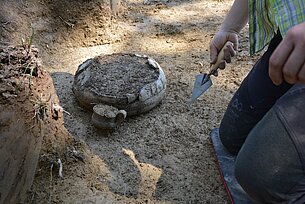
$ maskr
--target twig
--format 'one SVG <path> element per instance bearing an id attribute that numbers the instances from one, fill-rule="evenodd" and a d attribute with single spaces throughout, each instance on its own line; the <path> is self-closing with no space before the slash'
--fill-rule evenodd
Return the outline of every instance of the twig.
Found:
<path id="1" fill-rule="evenodd" d="M 35 33 L 34 29 L 32 26 L 32 31 L 31 35 L 29 39 L 27 53 L 27 56 L 31 50 L 31 47 Z"/>
<path id="2" fill-rule="evenodd" d="M 50 187 L 49 185 L 50 189 L 49 198 L 49 202 L 47 203 L 51 203 L 52 195 L 52 189 L 53 191 L 52 186 L 53 175 L 52 177 L 53 166 L 54 166 L 52 162 L 50 170 Z"/>
<path id="3" fill-rule="evenodd" d="M 59 104 L 53 103 L 52 108 L 56 111 L 60 111 L 64 112 L 69 115 L 71 115 L 68 111 L 64 110 Z"/>
<path id="4" fill-rule="evenodd" d="M 33 118 L 36 118 L 36 121 L 39 122 L 45 122 L 47 117 L 48 106 L 47 103 L 50 99 L 49 100 L 44 102 L 42 99 L 42 96 L 39 96 L 41 97 L 34 100 L 31 100 L 31 102 L 35 104 L 33 104 L 34 106 L 34 114 Z"/>
<path id="5" fill-rule="evenodd" d="M 64 107 L 62 107 L 58 104 L 54 102 L 54 96 L 52 96 L 54 95 L 50 96 L 51 107 L 51 111 L 53 118 L 57 120 L 59 116 L 59 113 L 60 111 L 65 113 L 69 115 L 72 115 L 67 111 L 62 108 Z"/>
<path id="6" fill-rule="evenodd" d="M 28 56 L 31 50 L 31 47 L 35 33 L 33 26 L 32 28 L 32 32 L 30 37 L 26 37 L 25 39 L 23 38 L 21 38 L 21 43 L 22 47 L 26 50 L 27 54 L 27 56 Z"/>
<path id="7" fill-rule="evenodd" d="M 1 44 L 9 44 L 9 42 L 0 41 Z"/>
<path id="8" fill-rule="evenodd" d="M 65 20 L 60 16 L 58 17 L 67 25 L 72 28 L 74 27 L 74 24 L 69 22 Z"/>
<path id="9" fill-rule="evenodd" d="M 35 192 L 33 192 L 31 198 L 31 203 L 33 203 L 35 195 Z"/>
<path id="10" fill-rule="evenodd" d="M 238 86 L 242 85 L 239 83 L 241 82 L 236 81 L 233 81 L 234 84 Z"/>
<path id="11" fill-rule="evenodd" d="M 32 80 L 33 72 L 36 67 L 31 66 L 30 68 L 30 66 L 33 61 L 33 58 L 27 65 L 25 68 L 24 74 L 25 73 L 29 70 L 30 71 L 29 74 L 30 75 L 29 78 L 29 88 L 31 88 L 32 82 Z"/>
<path id="12" fill-rule="evenodd" d="M 1 22 L 1 26 L 4 27 L 11 22 L 8 21 L 6 22 Z"/>
<path id="13" fill-rule="evenodd" d="M 63 165 L 60 159 L 58 159 L 59 169 L 59 177 L 63 179 L 63 174 L 62 173 L 63 169 Z"/>

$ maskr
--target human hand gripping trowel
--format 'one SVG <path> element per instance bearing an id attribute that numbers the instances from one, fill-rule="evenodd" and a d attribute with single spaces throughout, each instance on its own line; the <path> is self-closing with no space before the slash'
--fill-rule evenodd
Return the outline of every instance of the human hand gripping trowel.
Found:
<path id="1" fill-rule="evenodd" d="M 205 91 L 209 89 L 212 85 L 211 75 L 213 75 L 217 76 L 219 65 L 223 62 L 224 58 L 224 49 L 228 46 L 233 46 L 233 43 L 229 41 L 227 42 L 226 42 L 222 49 L 220 51 L 218 55 L 217 60 L 215 63 L 216 64 L 211 64 L 210 71 L 208 74 L 200 74 L 196 75 L 194 86 L 192 93 L 191 100 L 190 98 L 190 103 L 192 103 L 198 99 Z"/>

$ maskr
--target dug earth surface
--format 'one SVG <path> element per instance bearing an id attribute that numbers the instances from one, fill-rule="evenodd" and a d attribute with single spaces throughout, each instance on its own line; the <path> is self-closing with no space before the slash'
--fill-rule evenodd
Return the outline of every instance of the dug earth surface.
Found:
<path id="1" fill-rule="evenodd" d="M 258 56 L 250 57 L 248 51 L 248 28 L 241 32 L 238 54 L 232 63 L 216 77 L 212 78 L 214 85 L 190 107 L 187 102 L 192 92 L 195 75 L 209 70 L 209 44 L 231 5 L 231 1 L 205 0 L 200 1 L 178 0 L 145 1 L 133 0 L 122 2 L 118 17 L 112 18 L 108 1 L 94 0 L 85 1 L 39 0 L 1 0 L 0 5 L 0 43 L 5 46 L 11 44 L 21 44 L 22 38 L 25 43 L 32 37 L 32 27 L 34 31 L 32 44 L 38 47 L 44 69 L 50 74 L 62 109 L 62 117 L 54 128 L 56 137 L 44 137 L 32 189 L 28 194 L 28 202 L 34 203 L 228 203 L 229 201 L 218 172 L 210 139 L 211 129 L 218 127 L 227 105 L 232 95 L 255 62 Z M 78 105 L 72 91 L 73 79 L 78 66 L 87 59 L 103 54 L 132 53 L 150 56 L 158 62 L 164 71 L 167 79 L 167 89 L 166 96 L 159 105 L 147 113 L 132 117 L 127 117 L 124 123 L 112 133 L 99 131 L 91 124 L 91 113 Z M 38 88 L 44 83 L 33 83 L 33 87 Z M 62 178 L 58 173 L 62 166 Z M 34 117 L 28 114 L 27 118 Z"/>

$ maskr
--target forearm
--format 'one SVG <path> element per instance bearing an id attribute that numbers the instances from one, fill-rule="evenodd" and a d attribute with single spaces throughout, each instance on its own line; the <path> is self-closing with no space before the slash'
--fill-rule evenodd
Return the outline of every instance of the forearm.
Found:
<path id="1" fill-rule="evenodd" d="M 248 0 L 235 0 L 231 8 L 225 18 L 219 30 L 215 35 L 210 45 L 210 60 L 213 64 L 216 62 L 219 52 L 223 47 L 227 41 L 233 42 L 233 46 L 228 46 L 224 50 L 224 58 L 225 62 L 229 63 L 231 62 L 231 57 L 233 57 L 238 48 L 238 34 L 248 21 Z M 223 64 L 218 67 L 225 68 L 225 63 Z"/>
<path id="2" fill-rule="evenodd" d="M 235 0 L 231 8 L 225 18 L 220 28 L 220 31 L 224 31 L 229 32 L 239 33 L 244 26 L 245 26 L 248 21 L 248 0 Z"/>

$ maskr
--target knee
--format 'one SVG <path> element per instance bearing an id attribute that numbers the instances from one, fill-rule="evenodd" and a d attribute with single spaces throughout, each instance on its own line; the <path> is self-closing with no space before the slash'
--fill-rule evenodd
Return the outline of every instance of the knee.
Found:
<path id="1" fill-rule="evenodd" d="M 276 188 L 279 186 L 282 189 L 286 187 L 279 185 L 275 185 L 273 177 L 275 177 L 274 172 L 272 167 L 267 164 L 273 163 L 267 159 L 254 147 L 256 143 L 248 143 L 248 140 L 237 156 L 235 162 L 235 169 L 234 171 L 236 180 L 247 194 L 252 201 L 255 201 L 255 203 L 278 203 L 280 196 L 279 192 Z"/>
<path id="2" fill-rule="evenodd" d="M 242 188 L 252 200 L 253 201 L 260 203 L 265 203 L 265 200 L 264 200 L 262 195 L 261 194 L 264 190 L 263 185 L 261 185 L 259 181 L 262 178 L 254 171 L 250 171 L 248 170 L 256 167 L 251 167 L 251 162 L 250 162 L 245 159 L 241 159 L 237 156 L 235 164 L 235 178 Z"/>
<path id="3" fill-rule="evenodd" d="M 244 140 L 240 132 L 236 126 L 234 126 L 236 125 L 231 123 L 233 122 L 229 120 L 225 118 L 224 118 L 221 123 L 219 129 L 219 136 L 222 143 L 229 153 L 233 155 L 237 155 L 244 141 Z"/>
<path id="4" fill-rule="evenodd" d="M 234 174 L 235 172 L 235 177 L 238 182 L 242 187 L 245 191 L 247 189 L 248 191 L 248 187 L 252 185 L 249 184 L 253 178 L 253 175 L 248 175 L 252 172 L 249 172 L 248 163 L 247 161 L 244 161 L 238 157 L 237 156 L 235 163 L 235 167 Z"/>
<path id="5" fill-rule="evenodd" d="M 232 137 L 231 136 L 230 132 L 226 131 L 226 129 L 225 129 L 220 126 L 219 133 L 220 139 L 223 145 L 229 153 L 233 155 L 237 155 L 239 151 L 239 148 L 236 148 L 235 144 L 234 146 L 234 141 Z"/>

